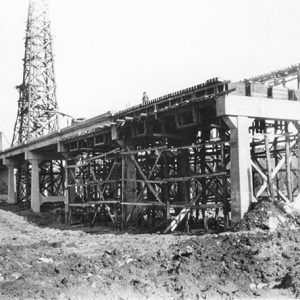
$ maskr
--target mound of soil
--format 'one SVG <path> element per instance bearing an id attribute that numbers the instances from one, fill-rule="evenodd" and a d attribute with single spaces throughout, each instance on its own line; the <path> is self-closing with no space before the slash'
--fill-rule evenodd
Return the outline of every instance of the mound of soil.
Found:
<path id="1" fill-rule="evenodd" d="M 78 229 L 68 230 L 65 226 L 60 229 L 41 227 L 31 224 L 25 217 L 0 209 L 0 299 L 217 299 L 234 299 L 260 297 L 270 299 L 300 297 L 300 229 L 283 229 L 271 231 L 248 231 L 206 235 L 202 236 L 144 234 L 115 233 L 102 231 L 102 234 L 90 234 Z"/>
<path id="2" fill-rule="evenodd" d="M 274 230 L 282 228 L 288 228 L 293 229 L 299 226 L 299 216 L 290 214 L 284 209 L 284 205 L 267 199 L 264 199 L 254 204 L 252 208 L 245 214 L 243 219 L 235 226 L 234 230 L 236 231 L 257 229 L 257 228 L 265 230 Z"/>

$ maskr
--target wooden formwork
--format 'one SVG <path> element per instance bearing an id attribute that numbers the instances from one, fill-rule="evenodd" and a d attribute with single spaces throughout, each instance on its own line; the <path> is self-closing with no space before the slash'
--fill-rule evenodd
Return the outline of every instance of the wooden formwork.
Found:
<path id="1" fill-rule="evenodd" d="M 278 201 L 293 202 L 299 193 L 299 134 L 298 132 L 299 126 L 296 122 L 276 121 L 266 121 L 262 130 L 262 132 L 256 133 L 252 131 L 251 138 L 251 150 L 253 174 L 254 196 L 257 200 L 262 197 L 270 197 L 273 201 L 278 200 Z"/>

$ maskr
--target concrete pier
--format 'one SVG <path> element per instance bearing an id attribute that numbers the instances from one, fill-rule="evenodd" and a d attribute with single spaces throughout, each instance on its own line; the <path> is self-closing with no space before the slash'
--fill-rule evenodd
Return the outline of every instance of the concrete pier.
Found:
<path id="1" fill-rule="evenodd" d="M 8 191 L 8 202 L 9 204 L 13 204 L 16 203 L 16 197 L 15 190 L 16 192 L 15 185 L 14 166 L 13 161 L 12 161 L 8 159 L 3 159 L 3 165 L 5 165 L 7 167 L 8 171 L 7 183 Z"/>
<path id="2" fill-rule="evenodd" d="M 40 211 L 40 192 L 39 173 L 39 160 L 37 159 L 29 159 L 29 161 L 32 167 L 31 170 L 31 208 L 33 211 L 34 212 L 39 213 Z"/>
<path id="3" fill-rule="evenodd" d="M 224 117 L 225 121 L 230 128 L 230 147 L 231 166 L 230 170 L 231 192 L 231 220 L 233 226 L 240 221 L 249 208 L 252 198 L 253 191 L 252 182 L 251 162 L 248 129 L 254 119 L 238 116 L 236 117 Z"/>
<path id="4" fill-rule="evenodd" d="M 300 121 L 300 102 L 254 97 L 231 95 L 219 97 L 217 100 L 216 109 L 218 117 L 222 117 L 229 127 L 230 131 L 231 163 L 230 174 L 231 172 L 231 202 L 232 226 L 240 220 L 248 209 L 253 197 L 251 161 L 250 158 L 249 133 L 249 127 L 254 119 L 263 119 L 293 121 Z"/>

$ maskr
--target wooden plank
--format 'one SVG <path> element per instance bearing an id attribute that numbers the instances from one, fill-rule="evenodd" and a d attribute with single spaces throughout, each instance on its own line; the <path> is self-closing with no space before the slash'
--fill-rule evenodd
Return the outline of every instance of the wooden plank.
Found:
<path id="1" fill-rule="evenodd" d="M 132 181 L 137 182 L 141 182 L 159 184 L 165 184 L 169 182 L 181 182 L 188 181 L 194 179 L 209 178 L 227 175 L 227 172 L 215 172 L 213 173 L 209 173 L 193 175 L 184 177 L 180 177 L 176 178 L 177 177 L 172 178 L 168 178 L 161 180 L 151 180 L 147 179 L 139 180 L 130 179 L 126 179 L 126 181 L 130 182 Z"/>
<path id="2" fill-rule="evenodd" d="M 67 201 L 66 196 L 50 196 L 46 197 L 41 195 L 40 198 L 40 202 L 41 204 L 46 203 L 52 203 L 63 202 L 65 203 Z"/>
<path id="3" fill-rule="evenodd" d="M 158 147 L 152 147 L 136 150 L 130 150 L 127 146 L 127 151 L 123 151 L 119 154 L 126 155 L 131 155 L 136 154 L 142 152 L 149 152 L 154 151 L 163 150 L 167 149 L 167 146 L 160 146 Z"/>
<path id="4" fill-rule="evenodd" d="M 187 204 L 186 204 L 180 212 L 171 223 L 164 231 L 164 233 L 167 233 L 169 230 L 174 231 L 178 225 L 184 218 L 186 215 L 190 210 L 193 205 L 200 199 L 203 194 L 205 190 L 204 190 L 199 194 Z"/>
<path id="5" fill-rule="evenodd" d="M 85 183 L 77 183 L 73 184 L 69 184 L 65 187 L 69 187 L 84 186 L 95 186 L 103 184 L 112 183 L 116 183 L 120 181 L 120 179 L 114 179 L 110 180 L 101 180 L 89 181 Z"/>
<path id="6" fill-rule="evenodd" d="M 71 207 L 88 207 L 105 204 L 115 204 L 119 201 L 117 200 L 100 200 L 98 201 L 89 201 L 85 203 L 69 203 L 68 206 Z M 130 206 L 165 206 L 165 204 L 163 203 L 153 202 L 121 202 L 121 205 Z"/>
<path id="7" fill-rule="evenodd" d="M 148 201 L 150 202 L 125 202 L 121 203 L 122 205 L 131 206 L 165 206 L 165 204 L 164 203 L 160 203 L 151 201 L 152 202 Z"/>
<path id="8" fill-rule="evenodd" d="M 115 148 L 117 149 L 114 149 L 110 151 L 96 156 L 89 158 L 86 159 L 87 161 L 91 161 L 101 158 L 105 157 L 111 154 L 115 154 L 121 151 L 121 149 L 119 148 Z"/>
<path id="9" fill-rule="evenodd" d="M 211 173 L 199 174 L 189 176 L 174 178 L 168 178 L 163 181 L 167 182 L 172 182 L 187 181 L 193 179 L 210 178 L 214 177 L 223 176 L 227 174 L 227 172 L 223 172 L 225 171 L 221 172 L 215 172 Z"/>
<path id="10" fill-rule="evenodd" d="M 206 203 L 208 204 L 191 205 L 190 208 L 193 209 L 208 209 L 223 208 L 224 206 L 224 204 L 222 203 Z M 173 203 L 175 204 L 170 204 L 170 207 L 173 208 L 179 208 L 184 207 L 188 204 L 184 203 Z"/>
<path id="11" fill-rule="evenodd" d="M 289 137 L 291 139 L 295 139 L 297 136 L 297 134 L 285 133 L 267 133 L 269 134 L 261 133 L 254 133 L 256 134 L 251 134 L 250 137 L 256 139 L 256 140 L 260 140 L 264 141 L 264 138 L 267 134 L 268 138 L 282 138 Z M 284 140 L 281 141 L 284 142 Z"/>

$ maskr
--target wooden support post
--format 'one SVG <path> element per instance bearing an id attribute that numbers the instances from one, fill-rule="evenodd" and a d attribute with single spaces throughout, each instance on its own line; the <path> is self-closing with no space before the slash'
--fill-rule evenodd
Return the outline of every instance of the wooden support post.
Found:
<path id="1" fill-rule="evenodd" d="M 166 205 L 166 219 L 169 220 L 171 219 L 170 210 L 170 202 L 171 201 L 167 200 Z"/>
<path id="2" fill-rule="evenodd" d="M 203 174 L 207 173 L 206 166 L 206 149 L 207 145 L 204 143 L 210 139 L 210 130 L 206 129 L 203 129 L 201 133 L 201 141 L 203 145 L 200 149 L 200 168 L 201 174 Z M 201 178 L 200 182 L 201 184 L 201 191 L 203 198 L 201 204 L 206 204 L 207 202 L 207 196 L 206 198 L 207 192 L 207 184 L 208 180 L 205 178 Z M 206 208 L 201 210 L 204 229 L 207 231 L 208 230 L 207 223 Z"/>
<path id="3" fill-rule="evenodd" d="M 267 176 L 268 187 L 270 195 L 271 200 L 274 201 L 275 199 L 275 192 L 272 180 L 272 164 L 270 152 L 269 145 L 269 140 L 267 135 L 264 136 L 265 142 L 266 158 Z"/>
<path id="4" fill-rule="evenodd" d="M 205 146 L 203 146 L 200 150 L 200 168 L 201 174 L 205 174 L 206 173 L 205 164 L 206 166 L 205 159 Z M 203 221 L 204 229 L 207 229 L 207 225 L 206 210 L 204 209 L 202 209 L 202 217 Z M 203 192 L 206 188 L 206 178 L 202 178 L 200 181 L 201 183 L 201 188 Z M 206 193 L 204 193 L 203 196 L 204 198 L 202 202 L 200 203 L 205 204 L 206 204 L 207 200 L 206 199 Z M 202 137 L 203 135 L 203 131 L 201 135 Z"/>
<path id="5" fill-rule="evenodd" d="M 135 165 L 128 155 L 125 160 L 126 164 L 126 179 L 127 179 L 131 180 L 127 182 L 126 197 L 127 201 L 130 202 L 135 202 L 136 198 L 137 194 L 136 196 L 137 185 L 135 179 L 136 181 L 136 170 Z"/>
<path id="6" fill-rule="evenodd" d="M 100 194 L 98 198 L 98 186 L 94 186 L 93 192 L 94 196 L 94 198 L 97 202 L 98 199 L 100 199 Z M 96 174 L 97 167 L 96 160 L 94 160 L 91 162 L 93 170 L 93 174 Z"/>
<path id="7" fill-rule="evenodd" d="M 170 218 L 170 209 L 169 192 L 169 183 L 162 185 L 163 193 L 163 202 L 166 203 L 166 211 L 165 216 L 166 220 L 169 220 Z M 168 178 L 169 176 L 169 167 L 167 155 L 165 152 L 163 155 L 163 175 L 164 179 Z"/>
<path id="8" fill-rule="evenodd" d="M 190 169 L 189 158 L 189 150 L 187 149 L 183 149 L 178 158 L 178 175 L 186 177 L 191 175 Z M 185 202 L 186 206 L 190 201 L 190 182 L 188 181 L 181 181 L 183 182 L 179 182 L 179 187 L 178 185 L 179 191 L 179 197 L 180 201 Z M 185 227 L 186 225 L 186 230 L 188 230 L 187 225 L 187 217 L 186 215 L 186 220 Z"/>
<path id="9" fill-rule="evenodd" d="M 121 202 L 125 202 L 126 194 L 126 183 L 125 179 L 126 167 L 125 156 L 123 153 L 122 158 L 122 169 L 121 186 Z M 121 229 L 124 230 L 124 226 L 126 221 L 124 209 L 123 204 L 122 206 L 122 222 Z"/>
<path id="10" fill-rule="evenodd" d="M 187 234 L 188 233 L 190 233 L 190 229 L 189 222 L 191 213 L 189 212 L 188 211 L 186 218 L 186 224 L 185 225 Z"/>
<path id="11" fill-rule="evenodd" d="M 287 134 L 285 140 L 285 154 L 286 160 L 285 158 L 286 170 L 286 181 L 287 191 L 288 197 L 291 202 L 293 201 L 292 182 L 291 170 L 290 155 L 290 139 L 288 135 L 289 131 L 288 130 L 288 122 L 285 122 L 285 133 Z"/>
<path id="12" fill-rule="evenodd" d="M 54 181 L 53 167 L 53 163 L 51 160 L 49 168 L 50 177 L 49 175 L 50 179 L 50 190 L 51 196 L 52 196 L 56 195 L 54 193 L 54 185 L 52 184 Z"/>
<path id="13" fill-rule="evenodd" d="M 94 180 L 97 180 L 96 175 L 92 167 L 89 162 L 89 164 L 87 166 L 87 177 L 86 179 L 88 182 L 89 178 L 89 174 L 94 174 Z M 86 201 L 90 201 L 92 200 L 91 197 L 91 186 L 89 185 L 87 185 L 86 190 L 87 190 L 86 195 Z"/>
<path id="14" fill-rule="evenodd" d="M 278 139 L 276 136 L 274 139 L 274 152 L 275 166 L 279 165 L 278 164 L 278 150 L 277 152 L 278 146 Z M 275 134 L 279 133 L 278 132 L 278 122 L 280 121 L 276 121 L 274 122 L 274 126 Z M 275 178 L 277 190 L 279 190 L 279 176 L 276 176 Z M 279 196 L 277 191 L 277 197 Z"/>
<path id="15" fill-rule="evenodd" d="M 71 219 L 71 209 L 69 209 L 69 204 L 74 202 L 75 196 L 75 166 L 74 168 L 75 162 L 73 161 L 67 161 L 66 166 L 70 165 L 74 166 L 71 168 L 67 168 L 65 169 L 66 183 L 66 193 L 65 212 L 65 222 L 66 224 L 70 223 Z M 71 185 L 73 186 L 68 186 Z"/>
<path id="16" fill-rule="evenodd" d="M 222 178 L 222 202 L 224 205 L 223 211 L 224 215 L 224 228 L 225 230 L 228 229 L 229 225 L 229 208 L 230 210 L 229 204 L 227 198 L 227 179 L 226 175 L 223 175 Z M 225 150 L 225 145 L 223 144 L 222 143 L 221 148 L 221 171 L 227 172 L 226 171 Z"/>
<path id="17" fill-rule="evenodd" d="M 123 180 L 126 181 L 123 198 L 124 197 L 125 202 L 136 202 L 137 198 L 137 192 L 136 171 L 136 165 L 137 163 L 134 157 L 131 155 L 126 154 L 124 157 L 124 169 Z M 124 221 L 126 220 L 128 215 L 131 215 L 132 220 L 137 224 L 137 217 L 139 213 L 139 209 L 135 209 L 133 212 L 134 207 L 129 208 L 126 206 L 127 207 L 123 207 L 124 213 Z"/>
<path id="18" fill-rule="evenodd" d="M 178 168 L 177 172 L 180 178 L 181 177 L 188 177 L 192 174 L 190 174 L 189 157 L 189 151 L 187 150 L 183 150 L 181 151 L 183 152 L 178 155 L 178 163 L 177 168 Z M 187 203 L 190 201 L 189 184 L 188 180 L 187 182 L 180 182 L 179 185 L 179 197 L 180 201 Z"/>
<path id="19" fill-rule="evenodd" d="M 198 165 L 198 149 L 193 149 L 194 151 L 194 171 L 195 175 L 197 173 Z M 195 217 L 198 222 L 199 216 L 199 210 L 198 207 L 195 211 Z M 194 187 L 196 188 L 195 185 Z"/>

